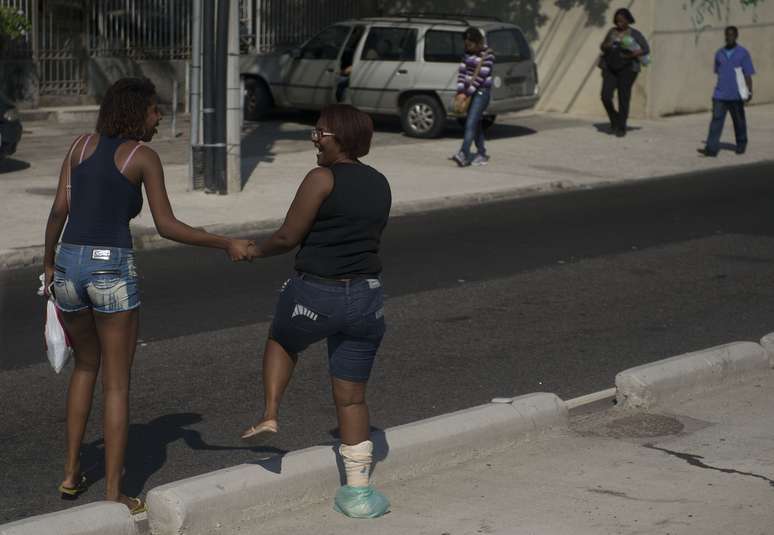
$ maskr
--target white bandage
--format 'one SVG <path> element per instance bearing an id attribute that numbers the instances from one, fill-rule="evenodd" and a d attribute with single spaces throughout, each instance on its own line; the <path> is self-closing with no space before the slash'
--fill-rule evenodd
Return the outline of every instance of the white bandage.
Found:
<path id="1" fill-rule="evenodd" d="M 358 444 L 350 446 L 342 444 L 339 449 L 344 465 L 346 474 L 347 484 L 352 487 L 365 487 L 369 486 L 369 475 L 372 459 L 373 444 L 369 439 Z"/>

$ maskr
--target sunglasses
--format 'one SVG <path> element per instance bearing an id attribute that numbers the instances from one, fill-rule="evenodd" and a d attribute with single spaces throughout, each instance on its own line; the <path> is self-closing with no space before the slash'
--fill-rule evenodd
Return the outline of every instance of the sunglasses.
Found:
<path id="1" fill-rule="evenodd" d="M 330 136 L 335 136 L 335 133 L 327 132 L 320 128 L 313 128 L 310 133 L 312 141 L 316 142 L 320 141 L 323 137 Z"/>

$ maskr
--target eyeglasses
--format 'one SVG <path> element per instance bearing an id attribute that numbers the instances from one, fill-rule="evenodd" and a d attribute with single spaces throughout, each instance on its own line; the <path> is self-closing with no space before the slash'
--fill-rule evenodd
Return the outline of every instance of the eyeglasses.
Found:
<path id="1" fill-rule="evenodd" d="M 312 141 L 316 142 L 320 141 L 323 137 L 330 136 L 335 136 L 335 133 L 327 132 L 320 128 L 313 128 L 310 133 Z"/>

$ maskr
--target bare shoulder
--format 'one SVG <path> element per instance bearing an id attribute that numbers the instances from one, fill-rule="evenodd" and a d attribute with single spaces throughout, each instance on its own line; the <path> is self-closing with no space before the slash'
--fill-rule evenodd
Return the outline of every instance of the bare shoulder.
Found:
<path id="1" fill-rule="evenodd" d="M 327 195 L 333 190 L 334 180 L 334 175 L 330 169 L 323 167 L 316 167 L 309 171 L 302 182 L 302 187 L 307 190 Z"/>

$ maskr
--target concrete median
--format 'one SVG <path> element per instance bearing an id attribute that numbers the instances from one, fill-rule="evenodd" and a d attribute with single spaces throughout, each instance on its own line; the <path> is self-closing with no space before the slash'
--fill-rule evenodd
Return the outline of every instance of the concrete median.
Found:
<path id="1" fill-rule="evenodd" d="M 771 365 L 769 354 L 761 345 L 751 342 L 736 342 L 673 357 L 625 370 L 616 375 L 617 398 L 619 405 L 632 408 L 646 408 L 658 405 L 667 400 L 681 396 L 685 396 L 729 382 L 742 379 L 751 372 L 769 369 Z"/>
<path id="2" fill-rule="evenodd" d="M 331 499 L 343 480 L 341 466 L 334 445 L 310 448 L 250 464 L 245 464 L 172 483 L 150 490 L 147 498 L 151 530 L 155 535 L 229 533 L 252 529 L 261 518 L 307 504 Z M 375 443 L 373 481 L 377 485 L 391 480 L 409 478 L 441 466 L 457 463 L 511 444 L 525 433 L 551 427 L 567 425 L 567 410 L 562 401 L 553 394 L 537 393 L 488 404 L 373 433 L 372 439 Z"/>
<path id="3" fill-rule="evenodd" d="M 11 523 L 0 525 L 0 535 L 138 535 L 140 531 L 125 505 L 111 502 L 98 502 L 53 513 L 37 516 Z"/>

